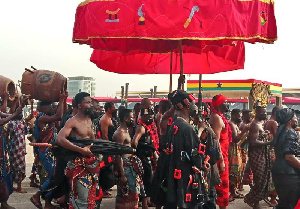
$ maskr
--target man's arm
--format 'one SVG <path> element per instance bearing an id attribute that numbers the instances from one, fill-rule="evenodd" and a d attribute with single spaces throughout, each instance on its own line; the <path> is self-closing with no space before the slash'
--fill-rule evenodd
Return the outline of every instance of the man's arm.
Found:
<path id="1" fill-rule="evenodd" d="M 175 109 L 173 105 L 171 108 L 162 115 L 160 123 L 160 135 L 164 135 L 165 134 L 167 129 L 168 123 L 169 118 L 173 116 L 175 112 Z"/>
<path id="2" fill-rule="evenodd" d="M 120 180 L 123 185 L 125 185 L 127 181 L 127 177 L 126 179 L 124 168 L 123 165 L 123 161 L 120 155 L 116 155 L 115 158 L 115 164 L 120 177 Z M 113 136 L 113 141 L 117 142 L 115 143 L 123 144 L 125 140 L 125 138 L 124 134 L 121 133 L 123 132 L 118 131 L 120 132 L 115 132 Z"/>
<path id="3" fill-rule="evenodd" d="M 220 141 L 220 135 L 223 128 L 223 121 L 221 121 L 221 118 L 214 114 L 210 119 L 210 122 L 209 120 L 212 130 L 214 131 L 216 138 L 216 140 L 220 149 L 220 153 L 219 157 L 220 161 L 219 168 L 219 172 L 222 173 L 225 171 L 225 165 L 221 149 Z"/>
<path id="4" fill-rule="evenodd" d="M 249 142 L 251 145 L 252 146 L 261 146 L 270 145 L 271 143 L 270 141 L 266 142 L 260 141 L 258 140 L 259 134 L 259 126 L 256 124 L 258 123 L 252 122 L 250 126 L 249 133 Z"/>
<path id="5" fill-rule="evenodd" d="M 212 115 L 209 122 L 211 126 L 211 127 L 214 132 L 216 136 L 216 138 L 219 142 L 221 132 L 223 128 L 223 125 L 221 119 L 214 114 L 215 115 Z"/>
<path id="6" fill-rule="evenodd" d="M 277 131 L 278 125 L 275 121 L 270 121 L 271 123 L 271 127 L 270 132 L 273 137 L 274 137 Z"/>
<path id="7" fill-rule="evenodd" d="M 93 154 L 90 150 L 91 145 L 82 148 L 78 146 L 77 146 L 70 142 L 67 138 L 68 137 L 75 126 L 76 121 L 73 119 L 71 119 L 67 121 L 65 125 L 59 132 L 55 141 L 57 144 L 67 149 L 80 153 L 84 156 L 92 156 Z"/>
<path id="8" fill-rule="evenodd" d="M 27 123 L 34 117 L 33 110 L 33 102 L 35 101 L 31 100 L 31 103 L 30 108 L 31 106 L 30 110 L 30 114 L 25 118 L 25 122 Z"/>
<path id="9" fill-rule="evenodd" d="M 11 120 L 15 119 L 16 117 L 22 113 L 22 109 L 21 108 L 17 108 L 17 110 L 12 114 L 11 114 L 8 116 L 4 118 L 1 118 L 0 121 L 0 125 L 4 125 L 5 124 Z"/>
<path id="10" fill-rule="evenodd" d="M 132 147 L 137 148 L 138 142 L 143 134 L 145 134 L 145 129 L 142 125 L 138 125 L 136 128 L 136 131 L 132 141 Z"/>
<path id="11" fill-rule="evenodd" d="M 67 93 L 65 93 L 60 95 L 58 107 L 55 115 L 50 116 L 46 115 L 42 116 L 38 119 L 38 126 L 40 129 L 41 130 L 44 128 L 45 124 L 57 121 L 61 119 L 63 115 L 63 110 L 65 98 L 67 97 Z"/>
<path id="12" fill-rule="evenodd" d="M 183 86 L 184 88 L 185 79 L 185 75 L 180 75 L 178 79 L 178 84 L 177 89 L 179 90 L 184 89 Z"/>
<path id="13" fill-rule="evenodd" d="M 99 123 L 101 130 L 101 136 L 103 140 L 105 140 L 109 141 L 108 134 L 108 128 L 110 124 L 109 123 L 107 119 L 106 118 L 102 118 L 104 119 L 102 121 L 100 118 Z M 104 117 L 106 116 L 102 116 Z"/>
<path id="14" fill-rule="evenodd" d="M 0 118 L 5 118 L 11 115 L 13 115 L 8 113 L 2 112 L 0 112 Z"/>
<path id="15" fill-rule="evenodd" d="M 285 161 L 286 159 L 288 163 L 293 167 L 300 171 L 300 161 L 294 156 L 296 155 L 285 155 Z"/>
<path id="16" fill-rule="evenodd" d="M 245 128 L 242 129 L 241 133 L 238 134 L 237 130 L 233 123 L 231 122 L 229 123 L 232 131 L 232 140 L 234 143 L 238 143 L 242 138 L 243 137 L 245 132 L 247 132 L 247 129 Z"/>
<path id="17" fill-rule="evenodd" d="M 4 113 L 6 113 L 7 109 L 7 102 L 9 95 L 7 92 L 3 92 L 2 101 L 2 105 L 0 111 Z M 4 116 L 2 117 L 6 117 L 8 116 Z"/>

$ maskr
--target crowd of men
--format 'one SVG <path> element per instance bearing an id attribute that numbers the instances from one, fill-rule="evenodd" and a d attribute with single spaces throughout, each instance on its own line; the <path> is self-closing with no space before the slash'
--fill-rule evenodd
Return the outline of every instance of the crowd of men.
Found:
<path id="1" fill-rule="evenodd" d="M 34 114 L 31 100 L 31 112 L 27 118 L 22 118 L 22 105 L 16 97 L 7 114 L 7 105 L 8 95 L 4 94 L 1 101 L 0 124 L 1 147 L 0 154 L 1 165 L 0 174 L 0 196 L 1 208 L 6 209 L 13 208 L 6 203 L 11 192 L 26 193 L 21 184 L 25 177 L 25 157 L 26 151 L 25 136 L 32 135 L 28 138 L 33 144 L 35 157 L 30 178 L 30 186 L 40 188 L 30 199 L 35 207 L 48 209 L 59 208 L 53 205 L 54 199 L 62 208 L 79 209 L 91 209 L 100 208 L 102 198 L 111 197 L 110 189 L 117 184 L 116 209 L 131 209 L 152 207 L 170 209 L 181 208 L 202 209 L 227 208 L 231 202 L 238 198 L 243 198 L 245 203 L 254 208 L 260 208 L 259 202 L 263 200 L 279 209 L 295 208 L 300 196 L 300 182 L 299 137 L 297 131 L 297 118 L 293 110 L 275 107 L 268 121 L 266 107 L 257 102 L 254 116 L 251 110 L 232 109 L 229 116 L 229 107 L 225 95 L 215 95 L 210 103 L 196 104 L 193 96 L 182 90 L 176 90 L 169 94 L 167 99 L 160 101 L 156 113 L 151 101 L 145 98 L 131 110 L 121 106 L 117 110 L 113 102 L 106 102 L 101 108 L 98 101 L 91 98 L 89 94 L 84 92 L 79 93 L 74 97 L 71 108 L 66 105 L 67 93 L 61 94 L 58 104 L 42 101 L 38 102 L 37 112 Z M 111 142 L 107 145 L 121 144 L 125 154 L 120 155 L 101 152 L 95 140 Z M 241 192 L 244 185 L 250 185 L 250 192 L 244 196 Z M 134 148 L 134 151 L 124 151 L 126 147 Z M 41 202 L 42 197 L 45 201 L 44 207 Z M 85 141 L 92 143 L 80 145 Z"/>

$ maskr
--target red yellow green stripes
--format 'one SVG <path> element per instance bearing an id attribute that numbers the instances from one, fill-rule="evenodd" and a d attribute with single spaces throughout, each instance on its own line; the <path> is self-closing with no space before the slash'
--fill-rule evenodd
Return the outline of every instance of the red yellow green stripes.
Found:
<path id="1" fill-rule="evenodd" d="M 202 90 L 205 91 L 250 91 L 253 83 L 264 83 L 270 85 L 270 89 L 271 93 L 281 94 L 282 90 L 282 85 L 277 83 L 274 83 L 263 81 L 253 79 L 250 79 L 246 80 L 208 80 L 202 81 Z M 197 80 L 188 80 L 187 83 L 187 90 L 190 91 L 198 91 L 199 87 L 199 81 Z"/>

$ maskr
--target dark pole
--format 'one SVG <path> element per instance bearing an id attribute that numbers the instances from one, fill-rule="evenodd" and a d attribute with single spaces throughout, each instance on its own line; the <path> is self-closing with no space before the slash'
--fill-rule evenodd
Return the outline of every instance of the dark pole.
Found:
<path id="1" fill-rule="evenodd" d="M 157 96 L 157 86 L 154 86 L 154 96 L 152 97 L 156 98 Z M 154 107 L 156 105 L 155 101 L 154 103 Z"/>
<path id="2" fill-rule="evenodd" d="M 199 93 L 198 97 L 199 109 L 202 105 L 202 98 L 203 100 L 202 95 L 202 74 L 199 74 Z"/>
<path id="3" fill-rule="evenodd" d="M 126 83 L 125 86 L 125 99 L 129 98 L 128 97 L 128 93 L 129 83 Z M 125 103 L 125 107 L 127 108 L 128 104 L 127 100 Z"/>
<path id="4" fill-rule="evenodd" d="M 170 59 L 170 80 L 169 89 L 169 93 L 173 92 L 172 91 L 172 76 L 173 72 L 172 71 L 173 67 L 172 62 L 173 64 L 173 52 L 171 52 Z"/>
<path id="5" fill-rule="evenodd" d="M 150 91 L 150 98 L 153 98 L 153 88 L 151 88 Z"/>
<path id="6" fill-rule="evenodd" d="M 124 86 L 121 86 L 121 105 L 125 104 L 124 103 Z"/>

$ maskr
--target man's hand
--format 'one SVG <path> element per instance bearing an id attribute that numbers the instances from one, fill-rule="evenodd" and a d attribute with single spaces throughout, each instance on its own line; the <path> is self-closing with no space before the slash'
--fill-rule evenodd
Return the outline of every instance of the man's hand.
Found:
<path id="1" fill-rule="evenodd" d="M 219 172 L 222 173 L 225 171 L 225 165 L 224 161 L 221 161 L 219 165 Z"/>
<path id="2" fill-rule="evenodd" d="M 207 128 L 207 125 L 205 121 L 201 121 L 203 122 L 199 122 L 198 125 L 198 129 L 201 130 L 199 129 L 205 130 L 203 129 Z"/>
<path id="3" fill-rule="evenodd" d="M 181 88 L 185 82 L 185 75 L 181 75 L 180 77 L 179 75 L 178 82 L 178 89 L 182 89 Z"/>
<path id="4" fill-rule="evenodd" d="M 20 107 L 18 107 L 15 112 L 16 115 L 18 115 L 22 114 L 22 108 Z"/>
<path id="5" fill-rule="evenodd" d="M 155 163 L 157 163 L 159 157 L 156 151 L 155 151 L 153 155 L 154 164 Z"/>
<path id="6" fill-rule="evenodd" d="M 90 149 L 93 145 L 93 144 L 90 145 L 82 148 L 82 149 L 80 153 L 85 157 L 89 157 L 94 155 L 93 154 Z"/>
<path id="7" fill-rule="evenodd" d="M 60 95 L 60 101 L 65 101 L 63 100 L 67 99 L 68 95 L 68 92 L 66 91 L 61 94 Z"/>
<path id="8" fill-rule="evenodd" d="M 203 165 L 204 176 L 205 175 L 206 177 L 209 172 L 210 170 L 210 165 L 207 161 L 207 163 Z"/>
<path id="9" fill-rule="evenodd" d="M 2 95 L 3 101 L 7 100 L 9 97 L 9 93 L 5 91 L 4 91 Z"/>

